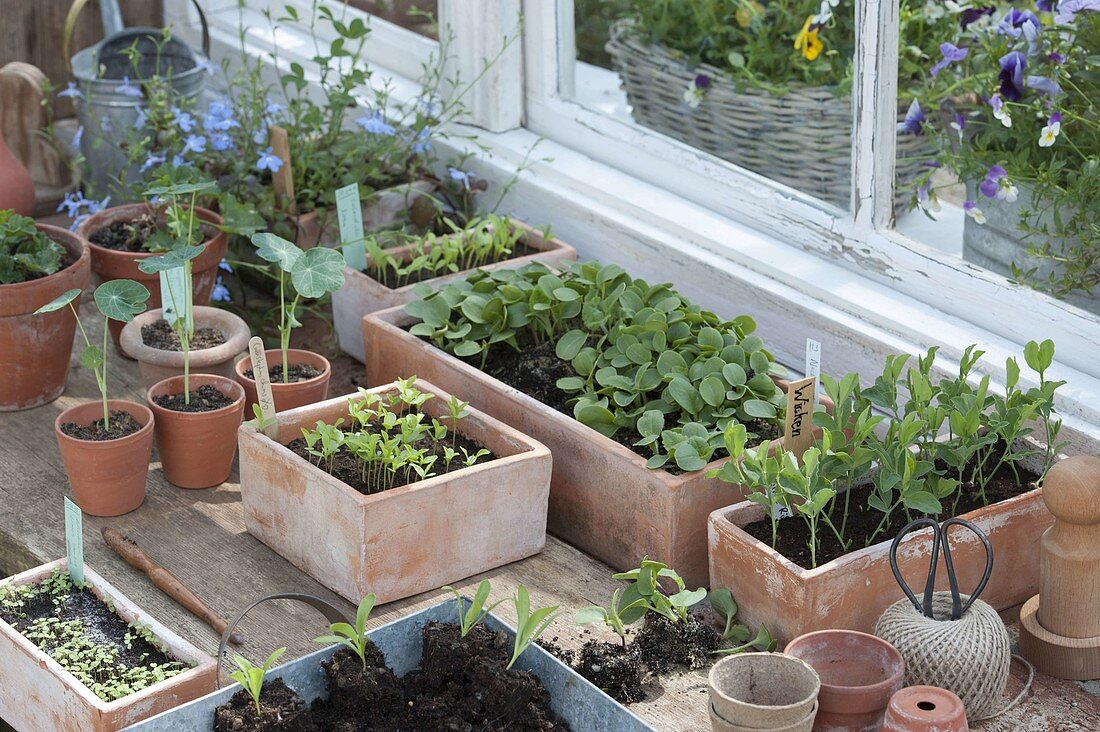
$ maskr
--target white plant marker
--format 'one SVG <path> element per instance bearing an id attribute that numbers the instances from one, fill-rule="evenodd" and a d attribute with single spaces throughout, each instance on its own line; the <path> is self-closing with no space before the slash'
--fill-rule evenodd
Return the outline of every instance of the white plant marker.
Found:
<path id="1" fill-rule="evenodd" d="M 258 402 L 264 423 L 264 434 L 273 440 L 278 438 L 278 426 L 276 422 L 276 413 L 263 340 L 257 336 L 253 336 L 249 342 L 249 349 L 253 372 L 253 377 L 256 384 Z"/>
<path id="2" fill-rule="evenodd" d="M 65 496 L 64 501 L 65 529 L 67 562 L 69 573 L 75 585 L 84 585 L 84 578 L 83 538 L 82 529 L 82 511 L 76 504 Z"/>

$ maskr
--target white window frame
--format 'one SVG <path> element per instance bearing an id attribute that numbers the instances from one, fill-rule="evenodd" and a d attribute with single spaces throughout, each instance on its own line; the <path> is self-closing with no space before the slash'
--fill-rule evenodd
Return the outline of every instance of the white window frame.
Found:
<path id="1" fill-rule="evenodd" d="M 472 91 L 470 126 L 458 126 L 452 139 L 436 146 L 442 150 L 473 155 L 469 163 L 479 176 L 499 185 L 525 167 L 504 203 L 504 210 L 540 224 L 548 223 L 584 257 L 613 261 L 652 281 L 670 281 L 700 305 L 725 315 L 752 314 L 778 360 L 798 369 L 807 336 L 824 343 L 823 369 L 831 373 L 856 371 L 873 380 L 886 354 L 940 348 L 939 369 L 951 370 L 967 344 L 979 343 L 988 353 L 977 369 L 1003 382 L 1005 357 L 1018 356 L 1026 339 L 1053 337 L 1058 347 L 1056 363 L 1048 376 L 1069 382 L 1058 394 L 1058 407 L 1065 420 L 1063 432 L 1077 449 L 1100 452 L 1100 368 L 1095 361 L 1099 328 L 1071 308 L 977 268 L 928 249 L 888 229 L 892 218 L 893 123 L 873 129 L 874 115 L 861 111 L 856 122 L 862 154 L 855 157 L 855 211 L 842 217 L 809 198 L 747 172 L 736 170 L 688 147 L 596 113 L 560 98 L 558 53 L 564 42 L 572 53 L 572 14 L 559 16 L 552 0 L 440 0 L 440 20 L 460 29 L 451 50 L 461 68 L 477 68 L 517 26 L 524 11 L 523 63 L 497 64 Z M 370 60 L 389 71 L 394 98 L 416 99 L 421 61 L 408 62 L 419 36 L 402 48 L 409 32 L 373 17 L 374 42 L 388 49 L 401 48 L 401 59 L 374 48 Z M 856 97 L 891 109 L 894 92 L 876 94 L 865 56 L 881 56 L 883 67 L 896 65 L 896 47 L 878 27 L 896 27 L 896 0 L 861 0 L 881 42 L 864 43 Z M 236 0 L 220 0 L 235 12 L 212 14 L 211 34 L 222 41 L 220 52 L 238 53 Z M 182 0 L 166 0 L 167 18 L 193 23 Z M 1009 314 L 998 318 L 982 310 L 999 301 Z M 906 277 L 931 285 L 936 297 L 911 286 Z M 462 136 L 477 134 L 476 147 Z"/>

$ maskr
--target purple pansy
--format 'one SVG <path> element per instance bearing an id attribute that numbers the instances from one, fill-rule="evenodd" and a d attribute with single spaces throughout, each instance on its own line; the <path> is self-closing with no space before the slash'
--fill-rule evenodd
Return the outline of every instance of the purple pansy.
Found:
<path id="1" fill-rule="evenodd" d="M 1100 0 L 1062 0 L 1058 3 L 1056 14 L 1054 19 L 1056 23 L 1065 25 L 1074 22 L 1077 14 L 1084 12 L 1100 12 Z"/>
<path id="2" fill-rule="evenodd" d="M 930 72 L 934 78 L 940 72 L 950 64 L 965 59 L 968 54 L 968 49 L 962 49 L 949 42 L 945 42 L 940 45 L 940 49 L 942 56 L 942 60 L 933 66 Z"/>
<path id="3" fill-rule="evenodd" d="M 709 89 L 711 85 L 711 81 L 710 77 L 704 74 L 697 74 L 695 77 L 693 82 L 696 87 L 703 90 Z"/>
<path id="4" fill-rule="evenodd" d="M 959 21 L 961 28 L 965 30 L 968 26 L 980 20 L 985 17 L 992 16 L 997 9 L 993 6 L 980 6 L 982 7 L 968 8 L 964 9 L 959 15 Z"/>
<path id="5" fill-rule="evenodd" d="M 1052 12 L 1055 0 L 1036 0 L 1035 6 L 1038 11 L 1042 12 Z"/>
<path id="6" fill-rule="evenodd" d="M 925 115 L 921 109 L 918 101 L 914 99 L 911 103 L 902 122 L 898 123 L 898 132 L 907 132 L 917 136 L 923 134 L 923 124 L 925 120 Z"/>
<path id="7" fill-rule="evenodd" d="M 1019 101 L 1023 96 L 1024 72 L 1027 67 L 1027 61 L 1025 55 L 1019 51 L 1013 51 L 1006 54 L 999 59 L 1000 71 L 999 75 L 1000 83 L 1000 93 L 1006 99 L 1012 101 Z"/>
<path id="8" fill-rule="evenodd" d="M 1051 97 L 1059 96 L 1062 92 L 1061 86 L 1052 78 L 1040 76 L 1028 76 L 1026 80 L 1027 86 Z"/>
<path id="9" fill-rule="evenodd" d="M 996 33 L 1014 38 L 1019 38 L 1024 31 L 1024 26 L 1030 25 L 1037 29 L 1040 27 L 1040 23 L 1036 15 L 1029 10 L 1022 10 L 1018 8 L 1012 8 L 1004 17 L 996 27 Z"/>
<path id="10" fill-rule="evenodd" d="M 260 155 L 257 161 L 256 166 L 257 170 L 262 171 L 267 170 L 275 174 L 283 165 L 283 160 L 273 153 L 273 148 L 269 146 Z"/>
<path id="11" fill-rule="evenodd" d="M 1018 190 L 1016 186 L 1012 185 L 1007 176 L 1007 172 L 1001 165 L 994 165 L 988 169 L 986 177 L 978 187 L 984 197 L 1011 202 L 1015 201 L 1018 196 Z"/>

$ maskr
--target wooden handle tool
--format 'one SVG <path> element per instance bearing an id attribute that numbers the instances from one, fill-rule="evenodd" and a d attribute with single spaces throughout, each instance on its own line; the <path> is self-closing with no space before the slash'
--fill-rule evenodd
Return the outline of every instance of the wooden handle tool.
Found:
<path id="1" fill-rule="evenodd" d="M 103 527 L 102 534 L 105 542 L 122 558 L 131 566 L 145 573 L 156 587 L 211 627 L 220 634 L 224 632 L 229 622 L 215 613 L 181 581 L 170 572 L 152 561 L 134 541 L 112 527 Z M 236 645 L 241 645 L 245 642 L 237 632 L 230 635 L 230 642 Z"/>

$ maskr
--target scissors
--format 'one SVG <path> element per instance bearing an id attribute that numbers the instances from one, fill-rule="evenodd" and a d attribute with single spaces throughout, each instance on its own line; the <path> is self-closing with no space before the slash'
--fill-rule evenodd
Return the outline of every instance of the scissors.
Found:
<path id="1" fill-rule="evenodd" d="M 951 518 L 939 524 L 932 518 L 925 517 L 913 521 L 902 529 L 892 543 L 890 550 L 890 563 L 892 571 L 899 585 L 918 612 L 929 618 L 934 618 L 932 605 L 940 548 L 942 544 L 952 601 L 951 620 L 958 620 L 978 597 L 985 587 L 990 577 L 993 566 L 993 551 L 987 536 L 974 524 L 962 518 Z M 986 555 L 986 565 L 984 574 L 965 604 L 962 603 L 952 559 L 949 541 L 948 530 L 951 525 L 959 525 L 968 529 L 980 539 L 984 547 Z M 911 531 L 929 526 L 933 531 L 933 540 L 929 570 L 923 594 L 923 605 L 917 598 L 902 576 L 897 563 L 897 550 L 904 537 Z"/>

